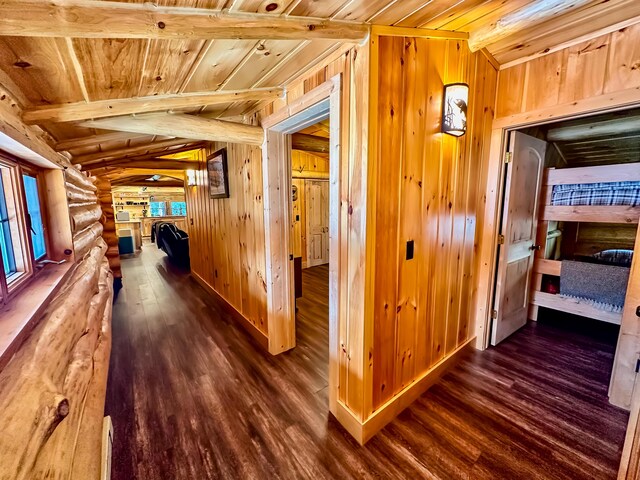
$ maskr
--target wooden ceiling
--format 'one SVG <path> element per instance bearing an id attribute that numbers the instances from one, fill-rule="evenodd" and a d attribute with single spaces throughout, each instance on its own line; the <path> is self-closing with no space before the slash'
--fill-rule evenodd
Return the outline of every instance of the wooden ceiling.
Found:
<path id="1" fill-rule="evenodd" d="M 640 162 L 640 109 L 605 114 L 587 118 L 556 123 L 546 127 L 546 139 L 553 144 L 560 154 L 563 163 L 557 167 L 577 167 Z"/>
<path id="2" fill-rule="evenodd" d="M 214 38 L 194 31 L 168 38 L 172 32 L 158 21 L 159 29 L 147 38 L 139 31 L 126 38 L 91 38 L 92 27 L 99 31 L 101 25 L 83 24 L 77 35 L 60 37 L 55 33 L 62 22 L 45 15 L 40 18 L 35 6 L 20 8 L 27 1 L 41 9 L 76 6 L 94 8 L 98 5 L 130 5 L 132 9 L 144 1 L 115 3 L 92 0 L 61 1 L 9 0 L 3 2 L 3 15 L 0 19 L 0 85 L 27 111 L 53 105 L 178 94 L 284 87 L 294 78 L 344 45 L 345 28 L 339 40 L 324 37 L 318 27 L 310 40 L 298 34 L 295 39 L 251 38 L 250 29 L 237 34 L 244 39 Z M 462 31 L 470 33 L 470 42 L 478 47 L 486 46 L 501 64 L 544 51 L 555 46 L 612 26 L 640 20 L 640 1 L 636 0 L 159 0 L 158 7 L 176 7 L 183 13 L 189 9 L 210 9 L 231 14 L 260 13 L 278 18 L 311 17 L 354 22 L 354 30 L 361 23 Z M 49 135 L 55 149 L 68 152 L 75 158 L 143 158 L 182 151 L 195 141 L 88 128 L 82 121 L 34 120 Z M 215 118 L 235 118 L 255 109 L 260 100 L 245 100 L 211 104 L 206 102 L 175 110 Z M 8 5 L 14 3 L 11 13 L 21 22 L 11 24 Z M 123 15 L 123 29 L 134 22 Z M 58 17 L 72 23 L 73 15 L 62 15 Z"/>

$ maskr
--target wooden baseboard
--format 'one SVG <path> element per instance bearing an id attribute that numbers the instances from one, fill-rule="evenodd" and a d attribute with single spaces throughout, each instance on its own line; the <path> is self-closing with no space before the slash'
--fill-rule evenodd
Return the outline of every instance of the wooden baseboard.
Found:
<path id="1" fill-rule="evenodd" d="M 335 408 L 331 412 L 340 423 L 362 446 L 434 384 L 453 366 L 457 363 L 462 355 L 468 351 L 473 349 L 477 338 L 473 337 L 467 341 L 457 349 L 426 372 L 374 412 L 364 423 L 345 405 L 341 401 L 336 402 Z"/>
<path id="2" fill-rule="evenodd" d="M 340 401 L 337 401 L 334 409 L 330 410 L 332 414 L 354 439 L 362 445 L 367 442 L 363 441 L 364 425 L 349 408 Z"/>
<path id="3" fill-rule="evenodd" d="M 409 385 L 379 408 L 364 422 L 361 434 L 357 440 L 364 444 L 383 428 L 434 384 L 446 373 L 448 369 L 457 364 L 461 356 L 469 350 L 473 349 L 475 342 L 474 336 L 459 347 L 447 357 L 443 359 Z"/>
<path id="4" fill-rule="evenodd" d="M 210 294 L 219 301 L 227 313 L 231 315 L 253 338 L 257 340 L 264 349 L 268 351 L 268 337 L 256 327 L 241 313 L 223 297 L 210 285 L 201 277 L 196 273 L 192 271 L 191 274 L 194 279 Z"/>

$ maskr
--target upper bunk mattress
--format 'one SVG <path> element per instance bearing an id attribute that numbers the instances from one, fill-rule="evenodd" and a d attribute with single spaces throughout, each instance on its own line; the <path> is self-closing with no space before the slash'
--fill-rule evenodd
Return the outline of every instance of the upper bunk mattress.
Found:
<path id="1" fill-rule="evenodd" d="M 627 182 L 616 182 L 584 184 L 555 185 L 553 188 L 551 205 L 559 206 L 597 205 L 604 206 L 640 206 L 640 181 L 629 181 Z"/>

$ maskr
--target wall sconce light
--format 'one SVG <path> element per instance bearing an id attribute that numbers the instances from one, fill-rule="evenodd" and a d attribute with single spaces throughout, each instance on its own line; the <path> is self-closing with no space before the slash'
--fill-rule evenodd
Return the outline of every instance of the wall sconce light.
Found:
<path id="1" fill-rule="evenodd" d="M 187 177 L 187 185 L 190 186 L 196 186 L 196 174 L 195 170 L 188 170 L 186 171 Z"/>
<path id="2" fill-rule="evenodd" d="M 462 83 L 452 83 L 444 86 L 443 114 L 442 121 L 442 132 L 457 137 L 459 137 L 465 134 L 467 129 L 467 111 L 469 91 L 469 85 Z"/>

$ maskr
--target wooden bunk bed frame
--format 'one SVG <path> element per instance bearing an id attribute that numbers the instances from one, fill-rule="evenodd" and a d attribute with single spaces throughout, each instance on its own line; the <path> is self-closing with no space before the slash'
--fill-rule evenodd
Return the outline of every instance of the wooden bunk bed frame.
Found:
<path id="1" fill-rule="evenodd" d="M 585 167 L 565 168 L 561 169 L 545 168 L 539 202 L 539 218 L 536 245 L 540 247 L 536 253 L 533 270 L 532 290 L 530 296 L 529 319 L 536 320 L 540 306 L 620 325 L 622 317 L 622 312 L 611 312 L 599 309 L 588 303 L 575 299 L 541 291 L 543 275 L 560 276 L 562 265 L 562 260 L 545 259 L 549 221 L 606 223 L 639 224 L 640 214 L 640 206 L 560 206 L 551 204 L 554 185 L 601 183 L 631 181 L 640 181 L 640 164 L 636 163 Z"/>

